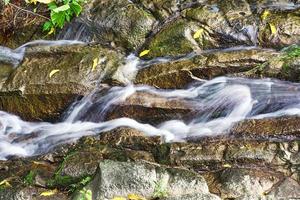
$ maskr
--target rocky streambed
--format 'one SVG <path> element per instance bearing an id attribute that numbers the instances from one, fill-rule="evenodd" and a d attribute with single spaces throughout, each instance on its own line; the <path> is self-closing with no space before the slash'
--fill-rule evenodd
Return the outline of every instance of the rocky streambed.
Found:
<path id="1" fill-rule="evenodd" d="M 0 47 L 0 111 L 0 199 L 76 199 L 80 200 L 145 199 L 191 200 L 226 199 L 300 199 L 300 144 L 299 140 L 300 64 L 300 21 L 299 0 L 265 1 L 238 0 L 214 1 L 136 0 L 132 1 L 114 0 L 93 0 L 87 4 L 83 14 L 73 21 L 58 34 L 56 42 L 46 41 L 30 42 L 21 47 L 24 43 L 45 37 L 39 30 L 39 23 L 20 25 L 18 31 L 10 35 L 0 32 L 0 44 L 9 48 Z"/>

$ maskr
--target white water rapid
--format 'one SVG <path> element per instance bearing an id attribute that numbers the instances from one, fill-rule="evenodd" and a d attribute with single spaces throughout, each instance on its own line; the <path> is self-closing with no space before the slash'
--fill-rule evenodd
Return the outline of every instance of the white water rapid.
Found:
<path id="1" fill-rule="evenodd" d="M 0 112 L 0 159 L 5 159 L 9 156 L 13 155 L 22 156 L 30 156 L 44 153 L 56 146 L 60 144 L 73 142 L 83 136 L 100 134 L 102 132 L 111 130 L 115 128 L 124 126 L 134 128 L 142 131 L 149 136 L 156 135 L 164 136 L 166 142 L 181 141 L 189 137 L 213 136 L 221 134 L 226 134 L 231 127 L 237 122 L 249 118 L 258 118 L 275 117 L 287 115 L 300 115 L 300 84 L 269 79 L 252 80 L 243 78 L 220 77 L 207 81 L 199 80 L 185 89 L 169 90 L 156 89 L 149 86 L 141 86 L 133 85 L 129 80 L 127 85 L 123 87 L 99 88 L 79 101 L 74 103 L 66 113 L 65 118 L 62 122 L 53 124 L 45 122 L 36 123 L 24 121 L 17 116 L 1 111 Z M 141 91 L 158 95 L 168 99 L 172 99 L 183 100 L 195 108 L 196 114 L 194 118 L 188 121 L 184 121 L 176 119 L 164 122 L 156 126 L 141 123 L 129 118 L 121 118 L 108 121 L 102 121 L 105 115 L 113 105 L 126 101 L 126 99 L 135 93 Z M 131 75 L 135 70 L 146 66 L 146 64 L 131 56 L 126 65 L 126 69 L 130 69 L 130 73 L 123 71 L 124 76 Z M 94 106 L 93 112 L 92 115 L 98 116 L 97 120 L 93 119 L 87 118 L 87 114 L 91 115 L 89 107 Z M 103 89 L 107 91 L 102 95 L 96 95 Z M 161 62 L 166 61 L 162 59 Z"/>

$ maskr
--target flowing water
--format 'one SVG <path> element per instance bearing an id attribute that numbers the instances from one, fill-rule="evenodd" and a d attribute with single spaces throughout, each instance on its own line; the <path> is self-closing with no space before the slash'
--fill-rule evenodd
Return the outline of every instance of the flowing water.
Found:
<path id="1" fill-rule="evenodd" d="M 153 88 L 149 86 L 133 85 L 130 81 L 138 69 L 148 67 L 151 63 L 160 62 L 165 62 L 169 59 L 161 59 L 144 62 L 130 54 L 125 65 L 120 67 L 119 73 L 122 73 L 128 84 L 122 87 L 118 86 L 109 88 L 104 86 L 100 86 L 94 91 L 79 101 L 74 103 L 66 113 L 64 118 L 61 122 L 53 124 L 53 123 L 42 122 L 36 123 L 24 121 L 17 116 L 1 111 L 0 112 L 0 159 L 5 159 L 9 156 L 13 155 L 22 156 L 29 156 L 44 153 L 58 145 L 75 141 L 83 136 L 100 134 L 102 132 L 111 130 L 115 128 L 124 126 L 134 128 L 139 130 L 150 136 L 156 135 L 163 136 L 166 142 L 182 141 L 190 137 L 215 136 L 222 134 L 226 134 L 235 123 L 244 119 L 274 117 L 289 115 L 300 115 L 300 84 L 269 79 L 263 79 L 253 80 L 242 78 L 219 77 L 212 80 L 197 80 L 191 85 L 185 89 L 167 90 Z M 104 120 L 107 112 L 114 106 L 123 102 L 137 92 L 144 92 L 160 96 L 169 100 L 182 100 L 195 109 L 195 113 L 193 118 L 189 120 L 172 119 L 155 126 L 148 124 L 143 124 L 133 119 L 127 118 L 120 118 L 108 121 Z M 40 44 L 53 45 L 59 43 L 46 43 L 39 41 Z M 22 60 L 22 56 L 18 55 L 18 61 Z M 6 58 L 10 56 L 15 54 L 6 54 Z M 23 49 L 27 44 L 17 49 Z M 3 49 L 7 52 L 12 52 L 8 49 Z M 29 45 L 38 44 L 34 42 Z"/>

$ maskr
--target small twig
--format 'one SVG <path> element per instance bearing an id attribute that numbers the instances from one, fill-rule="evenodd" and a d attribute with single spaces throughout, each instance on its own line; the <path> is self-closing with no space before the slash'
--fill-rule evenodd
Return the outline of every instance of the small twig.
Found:
<path id="1" fill-rule="evenodd" d="M 44 16 L 37 13 L 33 12 L 29 10 L 24 9 L 14 4 L 10 3 L 7 4 L 10 5 L 18 9 L 31 14 L 34 15 L 38 16 L 45 19 L 50 20 L 50 18 Z"/>

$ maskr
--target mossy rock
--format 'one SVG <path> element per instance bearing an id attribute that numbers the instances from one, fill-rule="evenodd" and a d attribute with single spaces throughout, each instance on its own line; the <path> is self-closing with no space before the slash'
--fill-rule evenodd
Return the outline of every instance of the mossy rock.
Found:
<path id="1" fill-rule="evenodd" d="M 261 21 L 259 25 L 259 33 L 258 37 L 260 46 L 266 47 L 270 47 L 279 49 L 293 44 L 298 44 L 300 41 L 300 9 L 283 11 L 272 10 L 264 9 L 260 14 L 260 19 Z"/>
<path id="2" fill-rule="evenodd" d="M 1 110 L 17 114 L 24 119 L 38 121 L 42 120 L 53 121 L 58 119 L 63 111 L 78 97 L 82 96 L 89 92 L 102 80 L 109 79 L 112 75 L 123 62 L 123 55 L 113 50 L 96 45 L 92 46 L 86 45 L 69 45 L 67 46 L 40 46 L 27 49 L 23 61 L 9 76 L 3 85 L 0 94 Z M 57 72 L 53 75 L 49 75 L 55 71 Z"/>
<path id="3" fill-rule="evenodd" d="M 143 50 L 147 49 L 151 51 L 144 58 L 148 59 L 150 58 L 168 56 L 173 56 L 171 57 L 183 55 L 193 52 L 197 48 L 197 44 L 193 43 L 189 38 L 192 38 L 192 32 L 195 32 L 199 28 L 196 23 L 189 22 L 185 20 L 181 19 L 171 23 L 167 25 L 159 32 L 154 36 L 144 48 Z"/>

